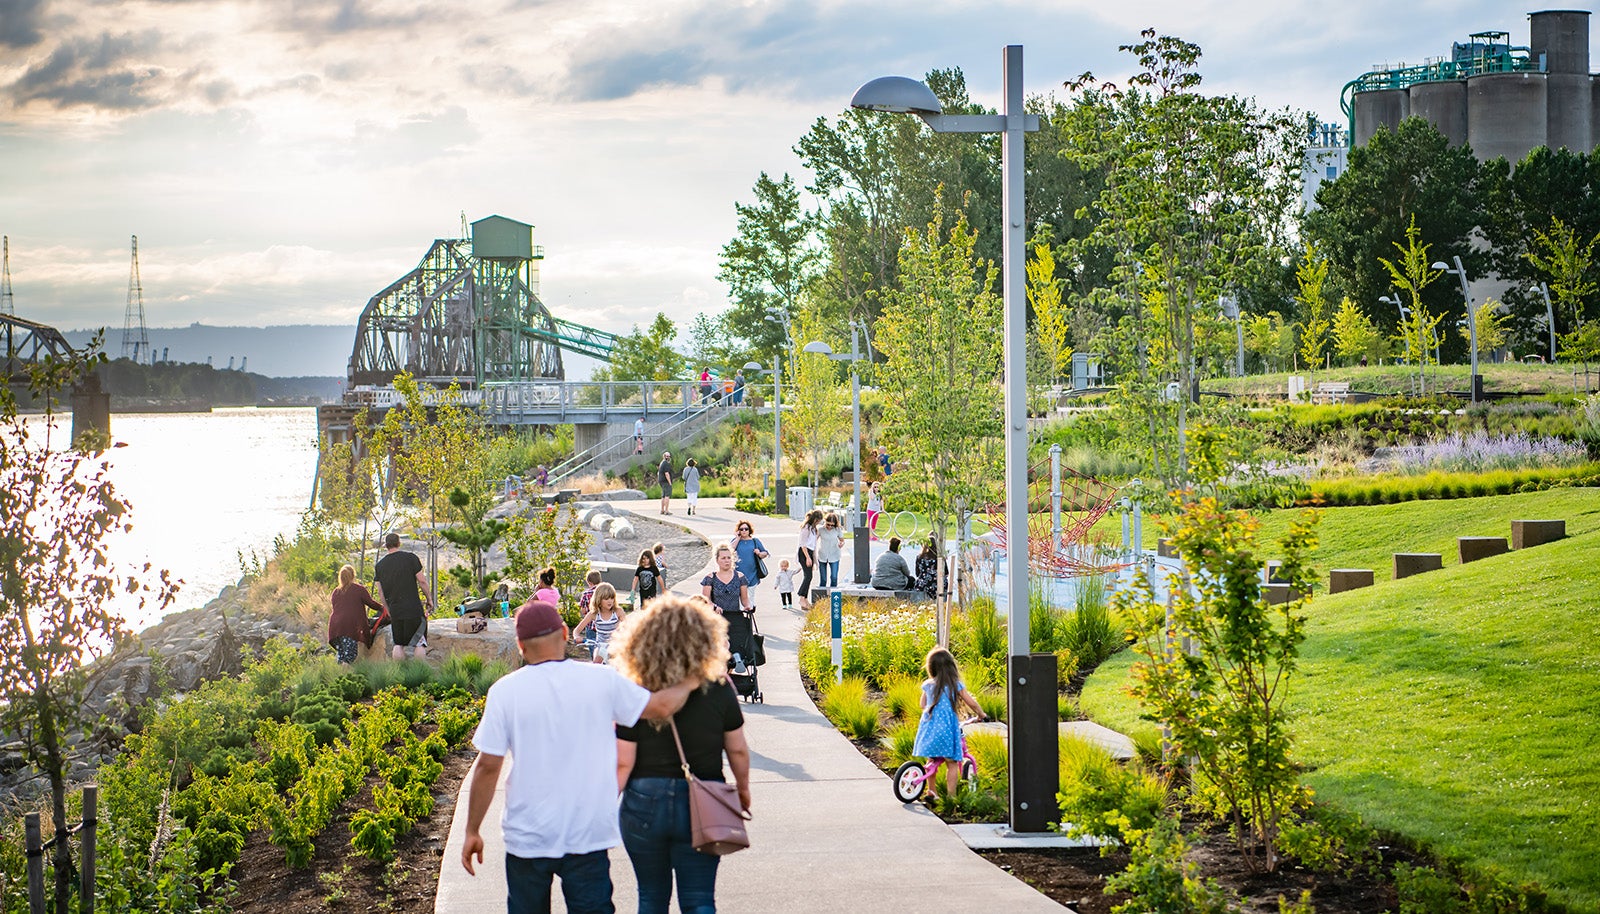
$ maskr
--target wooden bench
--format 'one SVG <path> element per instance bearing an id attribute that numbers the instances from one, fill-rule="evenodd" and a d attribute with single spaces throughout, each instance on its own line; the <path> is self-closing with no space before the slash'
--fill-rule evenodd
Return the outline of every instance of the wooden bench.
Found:
<path id="1" fill-rule="evenodd" d="M 1324 404 L 1345 402 L 1349 398 L 1350 390 L 1350 382 L 1319 382 L 1311 398 L 1314 403 Z"/>

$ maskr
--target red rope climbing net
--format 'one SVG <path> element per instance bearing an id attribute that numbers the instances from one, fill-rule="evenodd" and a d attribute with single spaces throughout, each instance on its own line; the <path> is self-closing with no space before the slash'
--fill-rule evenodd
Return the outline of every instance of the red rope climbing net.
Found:
<path id="1" fill-rule="evenodd" d="M 1059 539 L 1054 536 L 1050 463 L 1046 460 L 1029 469 L 1028 528 L 1028 560 L 1030 572 L 1040 576 L 1064 579 L 1098 575 L 1115 571 L 1124 566 L 1112 559 L 1112 555 L 1090 539 L 1091 530 L 1116 502 L 1118 488 L 1063 466 L 1061 472 L 1061 530 Z M 985 513 L 998 547 L 1007 548 L 1005 502 L 988 504 Z"/>

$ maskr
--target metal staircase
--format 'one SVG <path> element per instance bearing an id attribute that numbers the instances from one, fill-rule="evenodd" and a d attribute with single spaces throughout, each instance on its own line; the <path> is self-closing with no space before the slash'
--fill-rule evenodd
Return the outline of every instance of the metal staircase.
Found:
<path id="1" fill-rule="evenodd" d="M 724 407 L 692 405 L 681 408 L 657 422 L 647 424 L 645 431 L 645 453 L 635 454 L 635 439 L 631 433 L 607 436 L 593 447 L 577 453 L 550 471 L 549 486 L 555 487 L 565 480 L 580 475 L 609 473 L 615 475 L 626 471 L 642 463 L 653 464 L 661 452 L 689 445 L 712 425 L 729 413 Z"/>

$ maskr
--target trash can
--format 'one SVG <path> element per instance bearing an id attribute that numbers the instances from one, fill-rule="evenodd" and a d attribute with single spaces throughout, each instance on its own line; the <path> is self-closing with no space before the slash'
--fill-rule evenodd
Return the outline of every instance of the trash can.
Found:
<path id="1" fill-rule="evenodd" d="M 789 487 L 787 491 L 790 519 L 802 521 L 814 506 L 814 488 L 806 486 Z"/>

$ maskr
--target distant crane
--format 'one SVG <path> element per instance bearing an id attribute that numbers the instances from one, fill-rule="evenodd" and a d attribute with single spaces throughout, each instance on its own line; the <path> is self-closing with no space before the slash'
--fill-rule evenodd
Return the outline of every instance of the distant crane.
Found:
<path id="1" fill-rule="evenodd" d="M 0 236 L 0 315 L 6 315 L 10 316 L 15 315 L 12 283 L 9 265 L 9 236 Z"/>
<path id="2" fill-rule="evenodd" d="M 139 267 L 137 237 L 135 234 L 132 238 L 132 255 L 122 345 L 122 356 L 136 363 L 140 363 L 142 355 L 149 353 L 149 348 Z"/>

